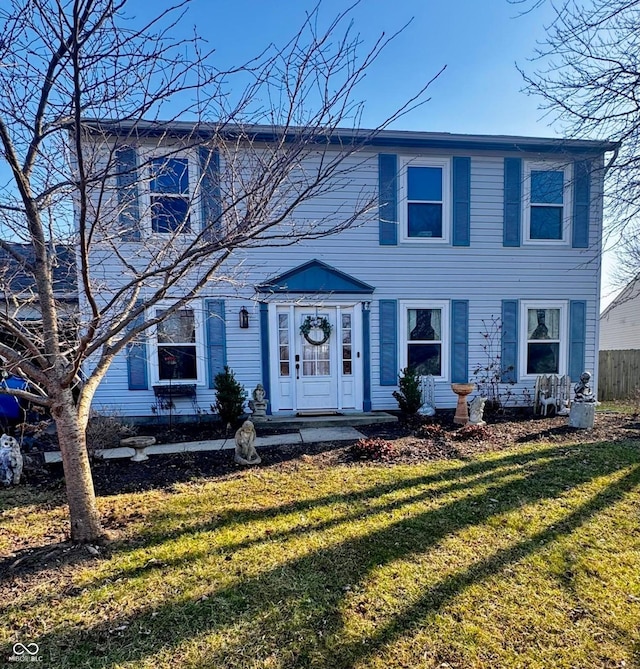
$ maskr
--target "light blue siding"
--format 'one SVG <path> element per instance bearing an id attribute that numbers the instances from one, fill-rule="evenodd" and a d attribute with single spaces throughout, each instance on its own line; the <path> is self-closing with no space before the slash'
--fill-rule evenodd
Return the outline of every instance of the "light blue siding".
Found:
<path id="1" fill-rule="evenodd" d="M 225 298 L 227 362 L 249 393 L 259 381 L 265 385 L 264 357 L 269 352 L 262 335 L 264 328 L 254 288 L 315 258 L 348 275 L 375 288 L 373 295 L 344 294 L 327 296 L 327 301 L 360 307 L 362 301 L 371 299 L 370 322 L 371 405 L 374 410 L 398 408 L 391 394 L 397 382 L 397 358 L 403 343 L 395 340 L 395 372 L 384 372 L 388 386 L 380 382 L 381 352 L 386 351 L 385 360 L 390 359 L 391 342 L 387 341 L 388 327 L 381 327 L 379 304 L 407 300 L 449 301 L 453 311 L 455 301 L 468 301 L 468 374 L 486 355 L 483 350 L 485 322 L 492 317 L 501 318 L 503 300 L 560 300 L 584 302 L 584 369 L 597 369 L 595 346 L 598 308 L 599 239 L 602 213 L 599 202 L 600 182 L 591 181 L 589 248 L 572 248 L 570 244 L 554 246 L 504 246 L 505 191 L 505 156 L 495 153 L 470 156 L 470 215 L 469 246 L 461 249 L 441 242 L 402 243 L 389 246 L 380 244 L 380 221 L 376 210 L 362 220 L 360 225 L 333 237 L 305 241 L 289 247 L 257 248 L 237 252 L 224 269 L 232 283 L 212 283 L 203 291 L 202 300 Z M 295 216 L 302 222 L 319 219 L 326 210 L 337 211 L 364 198 L 378 199 L 379 155 L 372 150 L 365 161 L 363 155 L 354 156 L 349 163 L 354 169 L 353 178 L 338 188 L 302 205 Z M 95 407 L 114 406 L 125 415 L 149 415 L 154 399 L 152 390 L 128 392 L 126 356 L 119 356 L 96 394 Z M 96 253 L 96 265 L 105 284 L 115 286 L 127 278 L 127 269 Z M 436 405 L 441 408 L 455 406 L 456 397 L 450 389 L 451 377 L 436 384 Z M 198 388 L 198 405 L 207 410 L 214 397 L 206 383 Z M 236 314 L 243 304 L 250 310 L 250 329 L 239 330 Z M 516 393 L 533 386 L 531 381 L 518 380 L 511 390 Z M 269 301 L 286 302 L 286 293 L 269 296 Z M 178 408 L 185 414 L 192 410 L 189 402 Z M 421 152 L 408 153 L 406 157 L 426 157 Z M 539 160 L 539 156 L 525 154 L 521 158 Z M 309 296 L 295 295 L 294 301 L 304 300 Z M 402 152 L 391 149 L 389 155 L 396 156 Z M 451 153 L 441 152 L 438 157 L 451 157 Z M 458 157 L 469 158 L 468 151 Z M 397 324 L 392 330 L 397 338 Z"/>

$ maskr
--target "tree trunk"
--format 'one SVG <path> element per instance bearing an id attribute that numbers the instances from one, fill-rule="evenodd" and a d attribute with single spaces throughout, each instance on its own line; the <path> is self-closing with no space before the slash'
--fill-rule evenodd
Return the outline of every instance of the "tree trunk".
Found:
<path id="1" fill-rule="evenodd" d="M 56 423 L 59 444 L 62 456 L 71 528 L 71 540 L 80 543 L 92 543 L 100 541 L 104 536 L 96 503 L 94 488 L 86 444 L 86 421 L 81 421 L 70 390 L 66 389 L 61 394 L 59 399 L 52 408 L 52 415 Z"/>

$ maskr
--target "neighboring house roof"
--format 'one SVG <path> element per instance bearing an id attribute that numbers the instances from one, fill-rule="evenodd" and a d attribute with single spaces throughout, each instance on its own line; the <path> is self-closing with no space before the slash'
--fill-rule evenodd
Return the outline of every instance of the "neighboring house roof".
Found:
<path id="1" fill-rule="evenodd" d="M 611 311 L 624 302 L 628 301 L 628 300 L 637 298 L 640 293 L 640 274 L 639 274 L 627 284 L 619 294 L 605 309 L 600 316 L 601 320 Z"/>
<path id="2" fill-rule="evenodd" d="M 640 349 L 640 274 L 631 280 L 616 298 L 600 315 L 600 350 L 627 350 Z"/>
<path id="3" fill-rule="evenodd" d="M 321 128 L 302 128 L 258 125 L 236 125 L 198 124 L 178 121 L 164 122 L 139 121 L 135 122 L 100 119 L 86 119 L 85 124 L 88 129 L 93 129 L 102 134 L 144 137 L 178 136 L 187 137 L 195 135 L 201 138 L 216 135 L 232 139 L 245 136 L 254 141 L 270 142 L 281 138 L 283 134 L 293 140 L 304 137 L 305 141 L 334 144 L 359 143 L 379 147 L 403 147 L 455 149 L 520 152 L 599 154 L 617 149 L 620 143 L 609 141 L 530 137 L 522 136 L 456 134 L 452 133 L 388 130 L 335 128 L 325 130 Z"/>
<path id="4" fill-rule="evenodd" d="M 35 283 L 33 275 L 29 272 L 5 249 L 0 248 L 0 293 L 19 296 L 28 292 L 33 288 Z M 73 248 L 60 244 L 55 244 L 55 251 L 56 262 L 53 268 L 53 290 L 59 297 L 66 297 L 73 298 L 77 297 L 77 277 L 75 264 L 76 260 Z M 10 245 L 14 250 L 25 258 L 27 263 L 31 263 L 35 260 L 32 245 L 15 243 Z"/>

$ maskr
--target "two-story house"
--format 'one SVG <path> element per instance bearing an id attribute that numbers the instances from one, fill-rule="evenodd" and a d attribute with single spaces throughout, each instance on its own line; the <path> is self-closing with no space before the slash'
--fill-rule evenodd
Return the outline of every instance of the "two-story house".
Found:
<path id="1" fill-rule="evenodd" d="M 472 381 L 475 368 L 487 364 L 488 354 L 499 361 L 504 381 L 516 395 L 533 388 L 538 373 L 568 374 L 575 380 L 585 368 L 597 375 L 598 327 L 604 154 L 615 146 L 607 142 L 397 131 L 378 132 L 354 156 L 350 181 L 335 198 L 328 192 L 303 205 L 305 218 L 364 195 L 378 199 L 378 211 L 336 235 L 285 246 L 256 246 L 234 253 L 226 263 L 238 281 L 205 285 L 197 298 L 155 328 L 135 346 L 120 354 L 96 392 L 94 407 L 111 407 L 128 416 L 150 416 L 160 388 L 189 385 L 196 395 L 175 400 L 176 410 L 189 415 L 197 405 L 206 410 L 214 400 L 213 377 L 226 363 L 249 391 L 261 382 L 274 415 L 311 411 L 354 412 L 397 408 L 393 395 L 400 371 L 408 365 L 434 377 L 437 407 L 456 406 L 450 383 Z M 118 253 L 101 257 L 106 284 L 116 285 L 129 259 L 143 252 L 145 237 L 161 236 L 171 230 L 167 212 L 196 227 L 213 199 L 202 192 L 203 209 L 187 211 L 190 188 L 206 189 L 210 182 L 197 149 L 173 158 L 176 177 L 141 179 L 131 196 L 153 205 L 138 217 L 136 234 L 124 239 Z M 151 150 L 142 136 L 138 145 L 121 152 L 121 159 L 131 167 Z M 497 336 L 496 350 L 487 352 L 487 341 Z M 155 305 L 146 314 L 153 318 L 163 305 Z M 255 141 L 270 141 L 267 132 Z"/>

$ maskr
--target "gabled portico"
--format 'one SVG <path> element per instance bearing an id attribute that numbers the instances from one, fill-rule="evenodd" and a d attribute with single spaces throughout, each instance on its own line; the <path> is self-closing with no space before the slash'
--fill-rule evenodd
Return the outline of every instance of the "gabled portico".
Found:
<path id="1" fill-rule="evenodd" d="M 318 260 L 312 260 L 269 280 L 256 288 L 264 297 L 261 322 L 263 345 L 262 373 L 264 386 L 269 388 L 273 413 L 359 411 L 370 410 L 369 300 L 362 298 L 373 294 L 373 287 Z"/>

